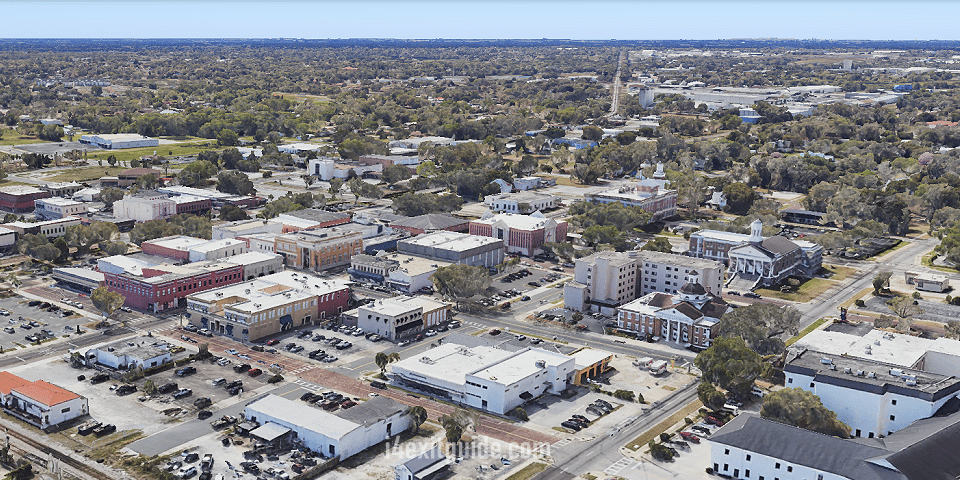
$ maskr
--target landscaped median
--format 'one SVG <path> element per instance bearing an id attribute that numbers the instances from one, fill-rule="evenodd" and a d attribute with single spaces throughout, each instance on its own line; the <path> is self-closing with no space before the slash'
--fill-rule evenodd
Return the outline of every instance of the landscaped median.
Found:
<path id="1" fill-rule="evenodd" d="M 659 437 L 660 434 L 666 431 L 674 425 L 683 421 L 683 418 L 697 411 L 704 406 L 699 399 L 694 399 L 671 416 L 644 432 L 634 439 L 627 443 L 622 447 L 632 452 L 637 452 L 648 445 L 649 441 Z"/>

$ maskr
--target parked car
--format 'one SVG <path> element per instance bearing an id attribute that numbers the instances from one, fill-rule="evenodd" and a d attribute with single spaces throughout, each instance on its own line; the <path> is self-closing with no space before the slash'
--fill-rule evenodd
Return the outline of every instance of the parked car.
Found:
<path id="1" fill-rule="evenodd" d="M 754 292 L 746 292 L 742 294 L 744 297 L 758 299 L 762 296 Z"/>
<path id="2" fill-rule="evenodd" d="M 684 440 L 689 441 L 693 443 L 699 444 L 701 440 L 697 436 L 690 432 L 682 431 L 679 434 Z"/>
<path id="3" fill-rule="evenodd" d="M 175 475 L 179 478 L 188 478 L 192 476 L 197 474 L 197 468 L 193 464 L 188 466 L 184 466 L 179 469 Z"/>
<path id="4" fill-rule="evenodd" d="M 717 418 L 712 416 L 709 416 L 705 418 L 705 422 L 709 424 L 714 425 L 718 427 L 722 427 L 725 423 L 723 421 Z"/>
<path id="5" fill-rule="evenodd" d="M 116 426 L 112 424 L 102 424 L 92 430 L 92 433 L 97 436 L 104 436 L 116 432 Z"/>
<path id="6" fill-rule="evenodd" d="M 251 365 L 244 363 L 242 364 L 237 365 L 233 368 L 236 373 L 244 373 L 251 369 Z"/>
<path id="7" fill-rule="evenodd" d="M 194 374 L 197 372 L 196 368 L 192 366 L 188 366 L 180 369 L 176 370 L 175 374 L 181 377 L 189 375 Z"/>
<path id="8" fill-rule="evenodd" d="M 177 399 L 192 395 L 192 389 L 184 388 L 182 388 L 173 394 L 173 398 Z"/>
<path id="9" fill-rule="evenodd" d="M 561 426 L 568 429 L 572 430 L 576 432 L 580 431 L 582 428 L 579 424 L 568 420 L 561 423 Z"/>
<path id="10" fill-rule="evenodd" d="M 204 420 L 209 418 L 212 416 L 212 412 L 208 410 L 202 410 L 198 412 L 198 414 L 197 418 L 200 420 Z"/>
<path id="11" fill-rule="evenodd" d="M 262 370 L 258 368 L 254 368 L 252 369 L 251 369 L 247 372 L 250 377 L 254 377 L 258 376 L 262 374 Z"/>
<path id="12" fill-rule="evenodd" d="M 385 389 L 388 387 L 383 382 L 377 381 L 372 381 L 371 384 L 372 387 L 380 389 Z"/>
<path id="13" fill-rule="evenodd" d="M 157 388 L 158 393 L 165 394 L 173 392 L 179 389 L 178 384 L 176 383 L 167 383 Z"/>
<path id="14" fill-rule="evenodd" d="M 115 392 L 119 396 L 126 395 L 137 391 L 137 387 L 135 385 L 125 384 L 118 387 Z"/>
<path id="15" fill-rule="evenodd" d="M 266 345 L 271 346 L 273 346 L 278 344 L 281 342 L 277 339 L 271 339 L 266 342 Z"/>

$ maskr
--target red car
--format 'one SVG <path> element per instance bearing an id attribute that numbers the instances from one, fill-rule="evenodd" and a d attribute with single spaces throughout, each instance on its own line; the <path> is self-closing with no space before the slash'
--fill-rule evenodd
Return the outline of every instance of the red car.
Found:
<path id="1" fill-rule="evenodd" d="M 266 345 L 271 346 L 279 344 L 281 342 L 277 339 L 272 339 L 266 342 Z"/>
<path id="2" fill-rule="evenodd" d="M 724 422 L 714 417 L 710 416 L 705 419 L 706 423 L 710 424 L 715 425 L 718 427 L 722 427 L 724 424 Z"/>
<path id="3" fill-rule="evenodd" d="M 682 431 L 681 430 L 680 435 L 684 440 L 685 440 L 698 444 L 700 443 L 700 438 L 690 432 Z"/>
<path id="4" fill-rule="evenodd" d="M 501 331 L 497 329 L 494 329 L 490 331 L 489 334 L 493 336 L 498 335 L 502 332 Z"/>
<path id="5" fill-rule="evenodd" d="M 248 374 L 249 376 L 254 377 L 258 376 L 262 374 L 262 370 L 258 368 L 254 368 L 250 370 L 249 369 Z"/>

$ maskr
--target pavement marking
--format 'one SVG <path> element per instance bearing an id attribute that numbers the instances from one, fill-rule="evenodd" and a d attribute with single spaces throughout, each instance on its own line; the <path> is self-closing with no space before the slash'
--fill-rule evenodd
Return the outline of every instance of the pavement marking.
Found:
<path id="1" fill-rule="evenodd" d="M 634 460 L 626 458 L 622 458 L 616 462 L 609 467 L 606 468 L 603 472 L 610 475 L 617 475 L 621 471 L 632 465 L 634 462 Z"/>
<path id="2" fill-rule="evenodd" d="M 573 440 L 569 438 L 565 438 L 565 439 L 560 440 L 552 444 L 553 447 L 562 447 L 569 444 L 573 442 Z"/>
<path id="3" fill-rule="evenodd" d="M 324 388 L 317 384 L 310 382 L 298 378 L 294 380 L 293 379 L 292 383 L 296 384 L 303 388 L 314 391 L 320 391 Z"/>

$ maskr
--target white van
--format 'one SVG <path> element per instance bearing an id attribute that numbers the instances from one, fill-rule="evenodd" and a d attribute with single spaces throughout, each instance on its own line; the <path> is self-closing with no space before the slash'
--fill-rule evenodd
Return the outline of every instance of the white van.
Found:
<path id="1" fill-rule="evenodd" d="M 654 375 L 659 375 L 665 373 L 667 369 L 668 362 L 664 360 L 660 360 L 650 364 L 649 369 L 650 373 Z"/>

